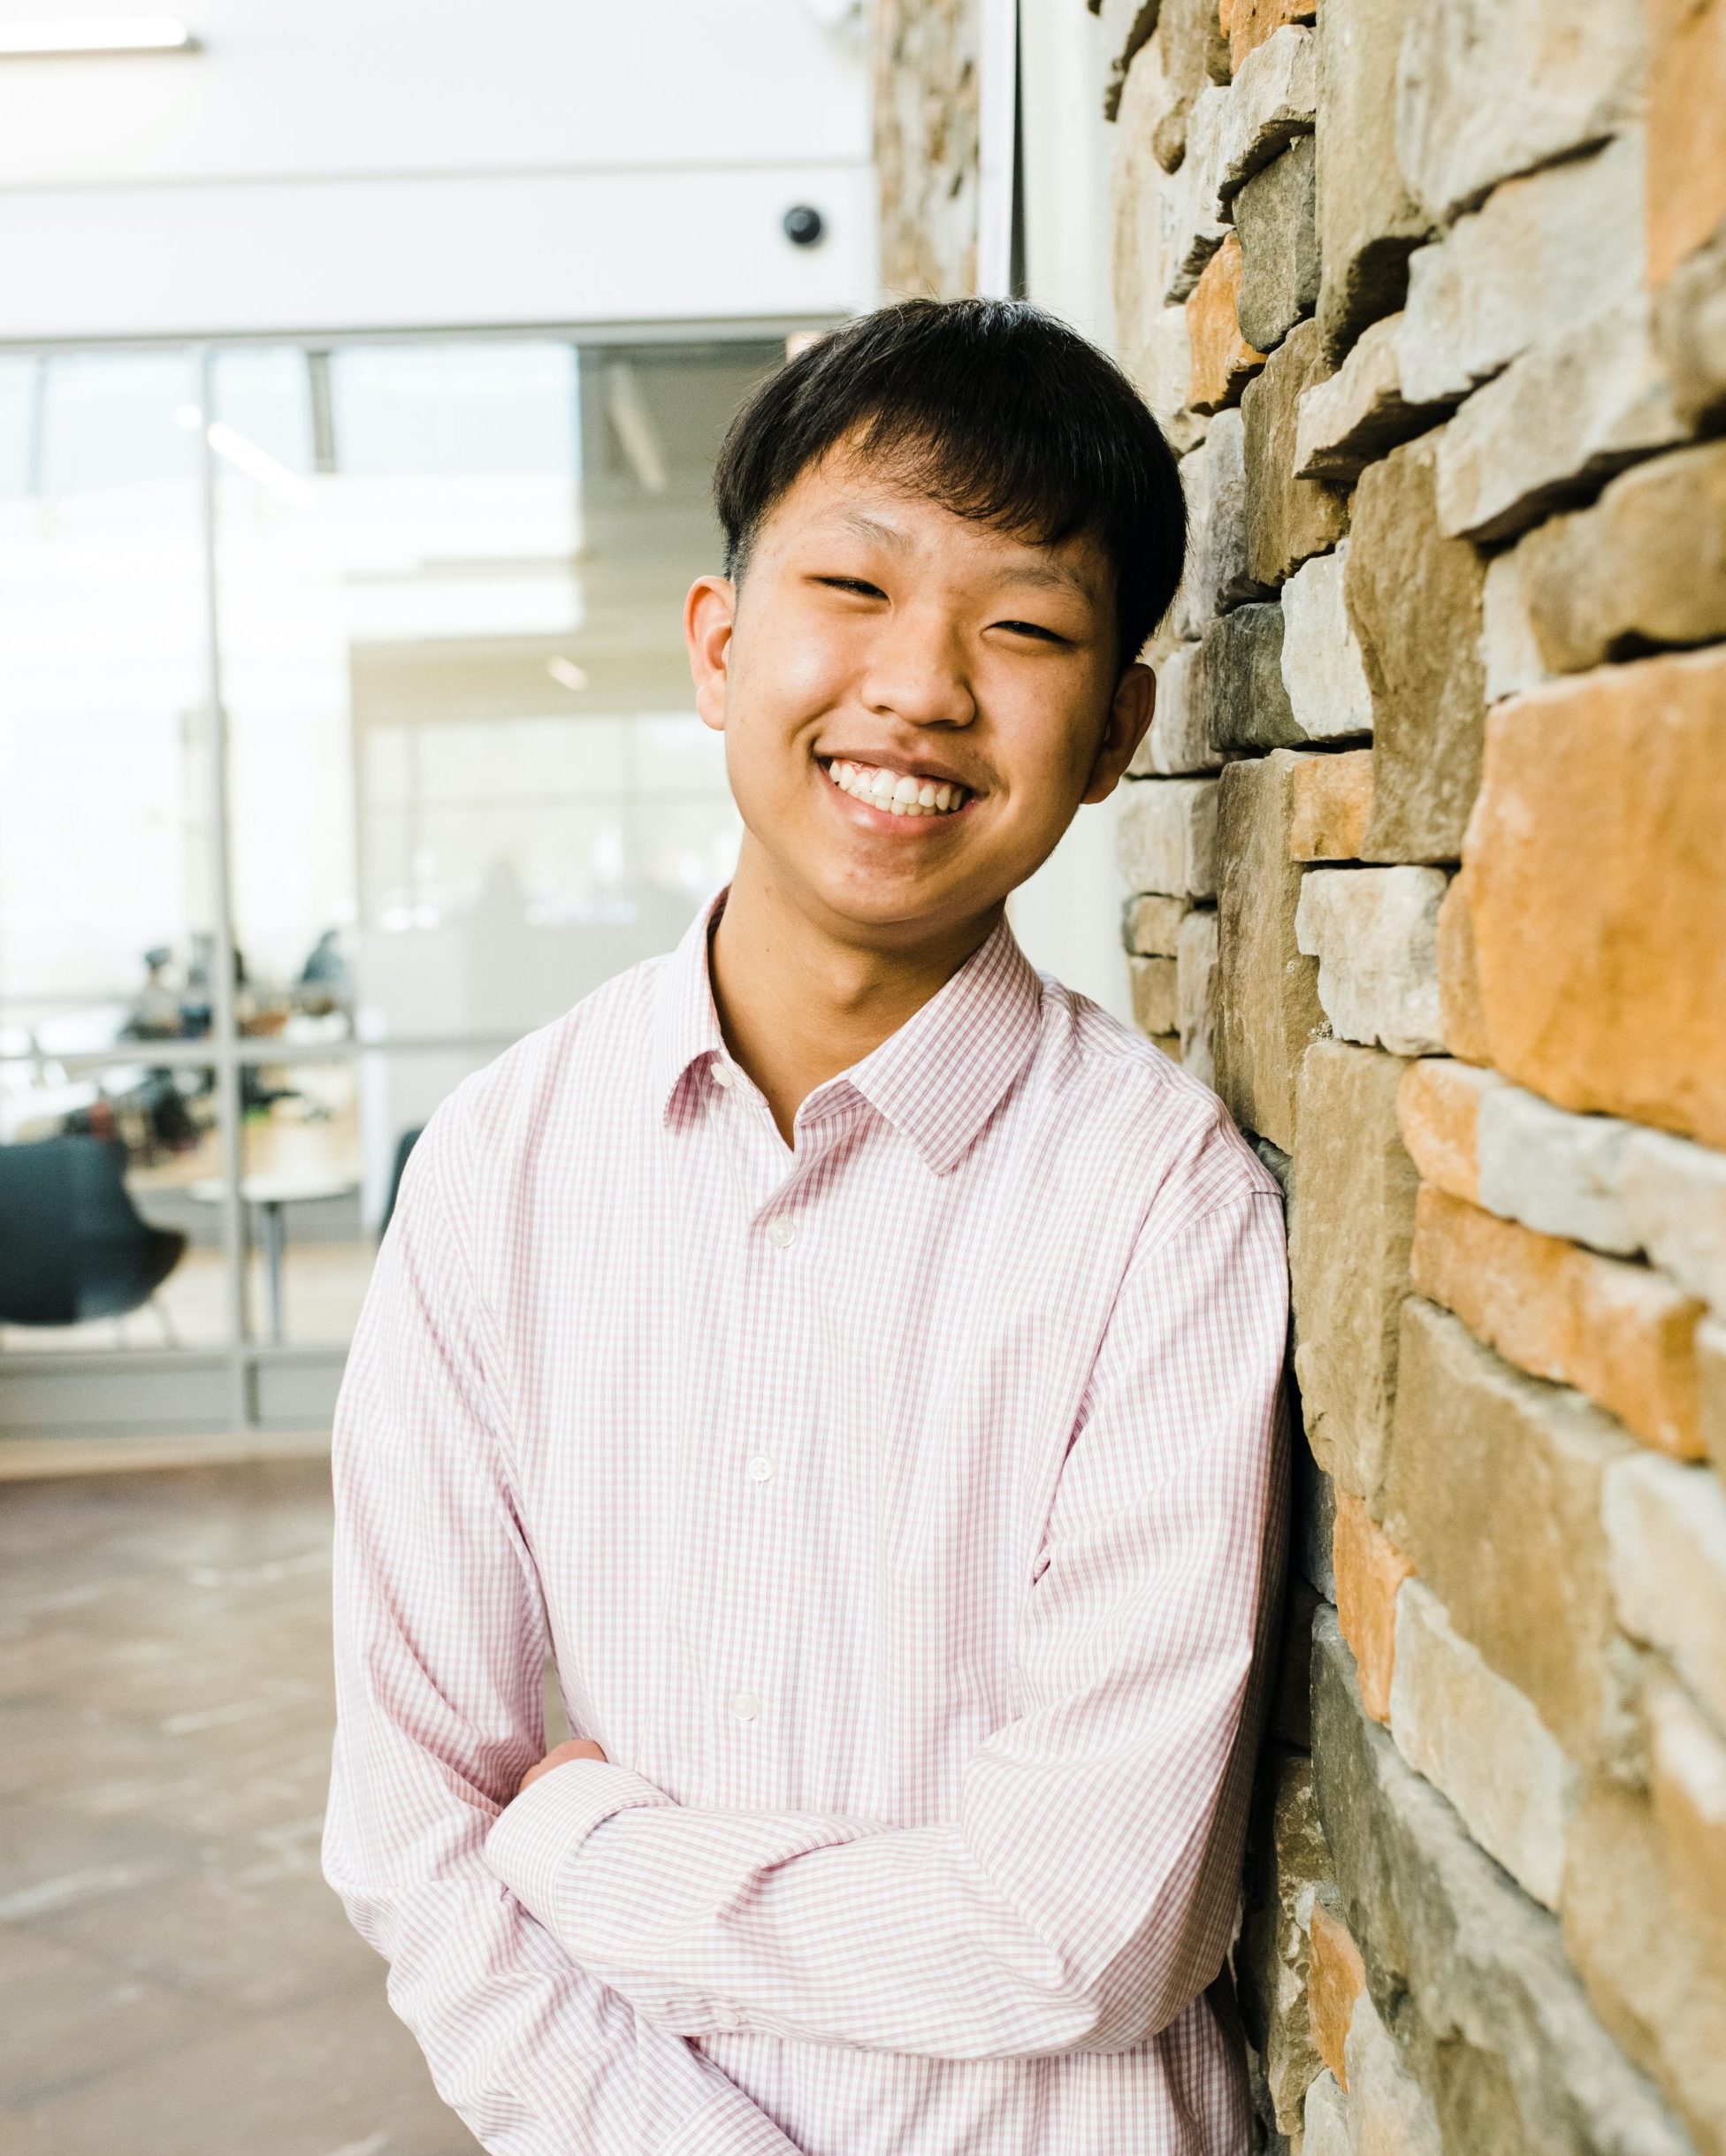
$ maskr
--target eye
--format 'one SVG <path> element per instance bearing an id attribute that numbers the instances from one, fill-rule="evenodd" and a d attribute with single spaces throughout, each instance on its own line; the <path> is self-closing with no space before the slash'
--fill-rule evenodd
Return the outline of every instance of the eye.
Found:
<path id="1" fill-rule="evenodd" d="M 1062 647 L 1069 647 L 1072 640 L 1041 625 L 1018 620 L 1006 620 L 995 624 L 1012 632 Z"/>
<path id="2" fill-rule="evenodd" d="M 884 598 L 885 594 L 880 588 L 864 579 L 841 577 L 819 576 L 813 580 L 825 587 L 867 598 L 877 599 Z"/>

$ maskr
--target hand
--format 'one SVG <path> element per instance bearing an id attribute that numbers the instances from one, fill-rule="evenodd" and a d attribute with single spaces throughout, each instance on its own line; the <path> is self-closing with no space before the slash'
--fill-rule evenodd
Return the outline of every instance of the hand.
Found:
<path id="1" fill-rule="evenodd" d="M 520 1794 L 538 1779 L 554 1769 L 568 1762 L 584 1759 L 604 1762 L 607 1755 L 597 1743 L 585 1739 L 571 1739 L 560 1744 L 529 1770 L 523 1778 L 516 1793 Z"/>

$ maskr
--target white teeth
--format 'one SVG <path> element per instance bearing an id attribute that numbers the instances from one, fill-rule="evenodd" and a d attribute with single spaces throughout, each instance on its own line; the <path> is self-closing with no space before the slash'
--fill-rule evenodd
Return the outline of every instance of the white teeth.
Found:
<path id="1" fill-rule="evenodd" d="M 825 766 L 829 777 L 837 787 L 874 806 L 897 814 L 926 815 L 953 812 L 967 799 L 966 788 L 836 759 Z"/>

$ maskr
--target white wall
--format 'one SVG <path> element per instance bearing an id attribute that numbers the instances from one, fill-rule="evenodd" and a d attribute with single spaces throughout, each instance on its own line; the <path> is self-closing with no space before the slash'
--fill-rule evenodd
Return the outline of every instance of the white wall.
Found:
<path id="1" fill-rule="evenodd" d="M 199 45 L 192 53 L 0 61 L 0 341 L 166 334 L 817 317 L 868 304 L 874 288 L 867 53 L 858 25 L 805 0 L 178 0 Z M 779 230 L 783 210 L 803 201 L 821 210 L 829 230 L 818 247 L 796 248 Z M 88 0 L 32 0 L 31 14 L 89 14 Z"/>

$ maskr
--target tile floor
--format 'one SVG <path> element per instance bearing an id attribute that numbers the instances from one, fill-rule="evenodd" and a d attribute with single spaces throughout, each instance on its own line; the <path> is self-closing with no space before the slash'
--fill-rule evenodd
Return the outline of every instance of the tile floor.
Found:
<path id="1" fill-rule="evenodd" d="M 317 1869 L 329 1750 L 327 1467 L 302 1460 L 0 1485 L 0 2156 L 470 2156 L 477 2145 L 436 2097 L 416 2048 L 385 2004 L 383 1964 L 354 1933 Z"/>

